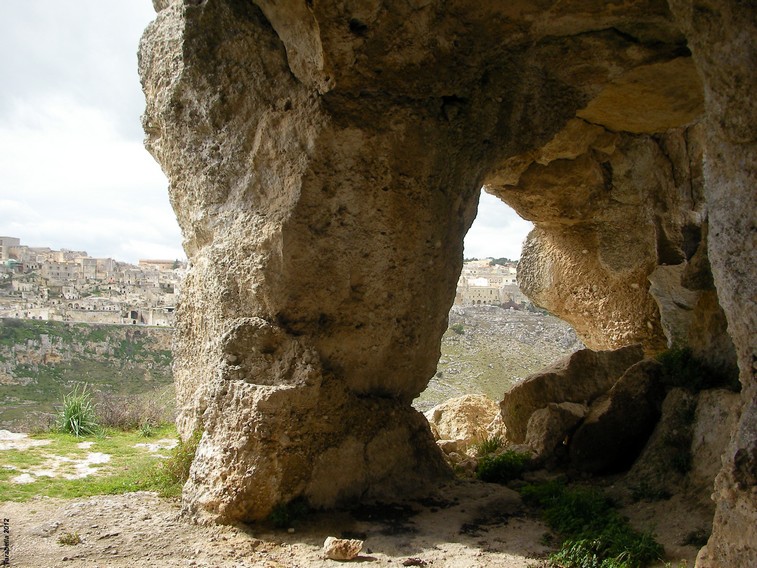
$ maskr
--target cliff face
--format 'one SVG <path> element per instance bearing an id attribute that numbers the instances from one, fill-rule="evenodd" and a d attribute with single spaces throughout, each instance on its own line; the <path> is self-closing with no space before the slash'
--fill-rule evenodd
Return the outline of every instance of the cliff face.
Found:
<path id="1" fill-rule="evenodd" d="M 172 329 L 24 320 L 0 318 L 0 428 L 22 429 L 45 424 L 45 418 L 56 411 L 64 396 L 80 383 L 84 383 L 92 394 L 98 391 L 110 394 L 136 396 L 172 385 L 171 364 Z"/>
<path id="2" fill-rule="evenodd" d="M 754 84 L 755 9 L 736 1 L 537 2 L 285 2 L 226 0 L 161 0 L 140 47 L 140 70 L 147 101 L 144 123 L 148 147 L 171 180 L 170 192 L 191 264 L 179 313 L 175 372 L 184 436 L 200 425 L 205 432 L 184 495 L 185 506 L 199 517 L 225 522 L 265 516 L 275 505 L 300 496 L 324 507 L 357 496 L 378 496 L 416 490 L 448 474 L 422 419 L 409 405 L 433 374 L 461 263 L 462 239 L 475 215 L 477 189 L 483 185 L 537 224 L 523 255 L 523 283 L 533 299 L 572 322 L 590 347 L 613 347 L 640 341 L 650 353 L 673 341 L 691 344 L 726 367 L 739 364 L 746 406 L 722 475 L 719 516 L 729 523 L 733 505 L 753 516 L 757 508 L 750 491 L 754 462 L 754 290 L 754 109 L 747 96 Z M 734 542 L 716 527 L 713 543 L 738 556 Z"/>

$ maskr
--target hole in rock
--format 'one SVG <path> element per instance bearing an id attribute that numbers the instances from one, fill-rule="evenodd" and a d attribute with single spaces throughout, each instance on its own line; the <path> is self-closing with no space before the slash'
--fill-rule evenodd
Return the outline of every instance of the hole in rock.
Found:
<path id="1" fill-rule="evenodd" d="M 424 412 L 449 399 L 469 394 L 482 394 L 496 402 L 515 384 L 559 359 L 584 346 L 570 325 L 532 304 L 517 286 L 517 270 L 523 242 L 533 226 L 497 197 L 481 191 L 477 215 L 464 240 L 464 264 L 458 280 L 455 300 L 449 314 L 449 323 L 441 344 L 441 355 L 436 372 L 426 389 L 413 403 L 416 408 Z"/>

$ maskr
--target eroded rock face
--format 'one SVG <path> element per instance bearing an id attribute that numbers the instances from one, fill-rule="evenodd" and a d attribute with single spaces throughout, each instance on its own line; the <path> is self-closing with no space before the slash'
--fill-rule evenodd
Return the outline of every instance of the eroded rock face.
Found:
<path id="1" fill-rule="evenodd" d="M 184 505 L 198 517 L 225 522 L 263 517 L 277 504 L 302 496 L 318 507 L 365 495 L 377 497 L 411 491 L 448 474 L 423 418 L 409 406 L 433 373 L 462 258 L 462 239 L 475 214 L 477 190 L 483 184 L 537 224 L 522 259 L 523 284 L 531 297 L 572 322 L 592 348 L 613 348 L 639 341 L 652 353 L 679 336 L 698 337 L 705 352 L 725 343 L 706 339 L 723 326 L 703 258 L 704 243 L 738 359 L 746 403 L 718 483 L 720 507 L 711 545 L 711 557 L 740 561 L 750 558 L 724 528 L 737 523 L 746 543 L 757 525 L 757 506 L 753 495 L 757 413 L 755 377 L 755 116 L 754 99 L 755 9 L 745 2 L 672 0 L 673 15 L 665 1 L 505 2 L 286 2 L 226 0 L 156 0 L 157 18 L 146 31 L 140 49 L 140 71 L 147 100 L 144 122 L 148 147 L 166 172 L 191 266 L 179 312 L 175 371 L 182 436 L 199 427 L 205 432 L 184 493 Z M 678 333 L 680 318 L 660 317 L 660 306 L 679 292 L 675 281 L 650 294 L 649 277 L 662 265 L 680 265 L 681 286 L 698 294 L 687 298 L 713 325 Z"/>
<path id="2" fill-rule="evenodd" d="M 611 389 L 628 368 L 642 359 L 643 352 L 639 344 L 612 351 L 596 352 L 589 349 L 580 350 L 561 360 L 544 370 L 528 377 L 505 394 L 500 406 L 508 440 L 516 444 L 523 443 L 526 438 L 529 422 L 534 412 L 552 403 L 559 404 L 566 402 L 587 406 Z"/>
<path id="3" fill-rule="evenodd" d="M 754 62 L 757 58 L 757 7 L 754 3 L 720 0 L 704 2 L 689 0 L 670 0 L 671 7 L 681 28 L 687 34 L 695 62 L 703 80 L 706 104 L 705 177 L 706 198 L 709 210 L 709 255 L 720 304 L 724 310 L 737 355 L 742 387 L 742 406 L 739 420 L 723 458 L 723 467 L 716 480 L 714 497 L 717 505 L 712 538 L 698 560 L 698 566 L 757 565 L 757 490 L 757 311 L 757 279 L 753 276 L 757 262 L 757 213 L 754 206 L 757 196 L 757 101 L 751 94 L 757 86 Z"/>

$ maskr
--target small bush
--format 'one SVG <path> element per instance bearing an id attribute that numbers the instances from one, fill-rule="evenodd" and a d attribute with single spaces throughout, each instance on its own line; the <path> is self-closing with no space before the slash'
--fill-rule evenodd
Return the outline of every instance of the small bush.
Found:
<path id="1" fill-rule="evenodd" d="M 586 488 L 568 488 L 557 482 L 550 482 L 538 485 L 529 485 L 521 489 L 525 502 L 541 507 L 543 516 L 548 525 L 562 537 L 561 549 L 550 557 L 550 565 L 562 568 L 639 568 L 662 558 L 663 549 L 650 533 L 640 533 L 632 529 L 625 518 L 621 517 L 611 502 L 598 491 Z"/>
<path id="2" fill-rule="evenodd" d="M 455 333 L 459 335 L 461 335 L 465 333 L 464 325 L 460 323 L 456 323 L 449 327 Z"/>
<path id="3" fill-rule="evenodd" d="M 98 434 L 101 430 L 96 418 L 95 411 L 90 395 L 84 386 L 80 392 L 78 384 L 71 393 L 64 396 L 63 405 L 58 417 L 59 427 L 60 431 L 70 433 L 78 437 Z"/>
<path id="4" fill-rule="evenodd" d="M 58 544 L 71 546 L 80 544 L 82 541 L 80 535 L 76 532 L 67 532 L 59 537 L 57 540 Z"/>
<path id="5" fill-rule="evenodd" d="M 738 376 L 723 369 L 719 369 L 696 357 L 689 347 L 674 347 L 659 354 L 656 359 L 662 364 L 662 381 L 668 388 L 679 387 L 694 392 L 717 387 L 724 387 L 737 392 L 741 389 Z"/>
<path id="6" fill-rule="evenodd" d="M 527 469 L 531 460 L 528 454 L 520 453 L 512 450 L 508 450 L 501 454 L 497 455 L 486 455 L 479 460 L 476 470 L 476 477 L 483 481 L 504 484 L 520 477 Z"/>
<path id="7" fill-rule="evenodd" d="M 139 428 L 139 432 L 142 437 L 149 438 L 154 436 L 155 430 L 154 426 L 149 422 L 143 422 Z"/>
<path id="8" fill-rule="evenodd" d="M 141 397 L 130 395 L 119 395 L 100 391 L 97 396 L 96 403 L 97 419 L 102 426 L 126 431 L 142 428 L 146 423 L 155 428 L 172 421 L 173 417 L 168 405 L 158 396 L 152 396 Z"/>
<path id="9" fill-rule="evenodd" d="M 504 442 L 501 436 L 493 435 L 475 445 L 476 454 L 479 458 L 495 452 L 503 446 Z"/>

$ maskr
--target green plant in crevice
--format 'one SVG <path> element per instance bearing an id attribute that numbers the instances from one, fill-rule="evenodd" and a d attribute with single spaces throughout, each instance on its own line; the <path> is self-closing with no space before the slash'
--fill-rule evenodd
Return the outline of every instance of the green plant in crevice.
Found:
<path id="1" fill-rule="evenodd" d="M 541 508 L 544 520 L 561 538 L 560 550 L 549 557 L 550 565 L 561 568 L 641 568 L 662 558 L 663 549 L 650 533 L 641 533 L 631 528 L 627 520 L 619 514 L 610 500 L 597 490 L 588 488 L 568 488 L 564 484 L 552 481 L 537 485 L 529 485 L 522 488 L 521 493 L 526 502 Z"/>
<path id="2" fill-rule="evenodd" d="M 99 434 L 101 430 L 96 418 L 95 409 L 89 392 L 83 386 L 80 391 L 78 385 L 70 393 L 64 396 L 62 407 L 58 416 L 58 426 L 61 431 L 70 433 L 77 437 Z"/>
<path id="3" fill-rule="evenodd" d="M 463 324 L 461 323 L 456 323 L 449 327 L 455 333 L 459 335 L 461 335 L 465 333 L 465 329 Z"/>
<path id="4" fill-rule="evenodd" d="M 666 387 L 670 388 L 679 387 L 694 392 L 717 387 L 727 388 L 736 392 L 740 391 L 741 387 L 737 374 L 730 373 L 726 370 L 718 368 L 695 356 L 691 348 L 675 346 L 657 355 L 657 360 L 662 366 L 661 378 Z"/>
<path id="5" fill-rule="evenodd" d="M 482 440 L 475 445 L 475 449 L 477 457 L 482 457 L 494 453 L 504 445 L 504 441 L 502 437 L 497 435 L 493 435 Z"/>
<path id="6" fill-rule="evenodd" d="M 159 493 L 165 497 L 172 497 L 180 495 L 182 487 L 189 477 L 190 469 L 203 433 L 203 428 L 199 425 L 185 442 L 180 436 L 177 444 L 171 451 L 168 458 L 155 469 L 152 474 L 152 483 L 159 488 Z"/>
<path id="7" fill-rule="evenodd" d="M 485 455 L 479 461 L 476 470 L 476 478 L 488 482 L 504 484 L 518 478 L 527 470 L 532 460 L 528 454 L 523 453 L 512 450 L 508 450 L 498 455 Z"/>

